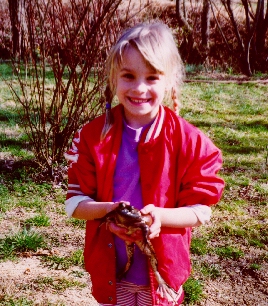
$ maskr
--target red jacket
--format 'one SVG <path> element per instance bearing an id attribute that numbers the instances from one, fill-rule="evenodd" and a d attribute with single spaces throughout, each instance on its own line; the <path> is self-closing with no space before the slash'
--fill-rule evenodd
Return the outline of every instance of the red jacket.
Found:
<path id="1" fill-rule="evenodd" d="M 144 136 L 138 146 L 142 193 L 144 205 L 152 203 L 156 206 L 170 208 L 196 204 L 212 205 L 218 202 L 223 191 L 224 181 L 216 175 L 222 164 L 221 152 L 203 133 L 166 107 L 161 107 L 161 111 L 153 127 L 144 132 Z M 123 120 L 123 109 L 120 104 L 112 109 L 115 122 L 105 139 L 101 142 L 100 136 L 104 123 L 104 116 L 99 117 L 84 126 L 74 138 L 73 147 L 66 153 L 75 158 L 69 169 L 69 184 L 78 186 L 79 191 L 97 201 L 112 201 L 113 193 L 113 177 L 122 136 Z M 86 270 L 90 273 L 92 284 L 92 291 L 93 295 L 99 303 L 116 303 L 115 249 L 112 233 L 103 226 L 98 229 L 99 221 L 87 221 L 84 253 Z M 191 235 L 191 228 L 168 228 L 162 227 L 160 236 L 152 240 L 157 255 L 159 272 L 168 284 L 177 291 L 190 275 L 190 259 L 189 250 Z M 153 306 L 158 304 L 155 293 L 158 286 L 151 270 L 150 272 Z M 167 305 L 163 301 L 160 305 Z M 69 194 L 70 197 L 78 194 Z"/>

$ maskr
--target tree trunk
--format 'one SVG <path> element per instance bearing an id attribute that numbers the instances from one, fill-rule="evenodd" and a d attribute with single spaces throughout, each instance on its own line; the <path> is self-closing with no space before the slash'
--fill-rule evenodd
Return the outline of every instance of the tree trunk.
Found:
<path id="1" fill-rule="evenodd" d="M 191 61 L 190 57 L 193 56 L 194 41 L 193 34 L 193 29 L 187 20 L 186 13 L 183 9 L 183 6 L 185 9 L 185 3 L 180 0 L 176 0 L 176 14 L 178 22 L 178 24 L 183 30 L 183 40 L 180 46 L 180 53 L 184 61 L 192 62 Z"/>
<path id="2" fill-rule="evenodd" d="M 10 19 L 11 23 L 12 39 L 12 54 L 14 58 L 17 57 L 19 50 L 19 15 L 19 0 L 8 0 L 9 6 Z"/>
<path id="3" fill-rule="evenodd" d="M 193 30 L 192 28 L 187 21 L 185 14 L 182 13 L 181 4 L 181 0 L 176 0 L 176 14 L 179 25 L 179 26 L 184 27 L 187 32 L 188 33 L 192 34 Z"/>
<path id="4" fill-rule="evenodd" d="M 202 46 L 206 49 L 208 49 L 209 45 L 210 24 L 210 4 L 209 0 L 203 0 L 203 7 L 201 21 L 202 40 Z"/>
<path id="5" fill-rule="evenodd" d="M 268 29 L 268 6 L 266 9 L 266 16 L 264 13 L 264 0 L 258 0 L 258 6 L 260 11 L 256 26 L 256 53 L 259 54 L 260 54 L 264 51 L 265 47 L 265 43 L 266 33 Z"/>

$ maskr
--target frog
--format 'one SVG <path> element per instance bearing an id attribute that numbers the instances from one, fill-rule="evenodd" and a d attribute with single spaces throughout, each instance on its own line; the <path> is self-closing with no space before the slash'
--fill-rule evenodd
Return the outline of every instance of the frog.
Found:
<path id="1" fill-rule="evenodd" d="M 125 241 L 128 260 L 124 269 L 117 277 L 120 281 L 127 273 L 131 266 L 133 262 L 133 258 L 135 245 L 148 257 L 150 264 L 159 286 L 157 292 L 160 296 L 166 298 L 170 303 L 171 301 L 175 305 L 178 297 L 178 293 L 169 285 L 165 281 L 158 271 L 158 263 L 156 254 L 153 246 L 149 238 L 149 231 L 152 220 L 151 216 L 146 215 L 142 215 L 140 211 L 136 208 L 128 203 L 121 201 L 117 207 L 103 217 L 95 220 L 101 221 L 99 227 L 106 223 L 107 226 L 111 222 L 119 226 L 126 228 L 127 230 L 126 234 L 130 235 L 136 231 L 141 230 L 142 235 L 142 239 L 135 242 Z"/>

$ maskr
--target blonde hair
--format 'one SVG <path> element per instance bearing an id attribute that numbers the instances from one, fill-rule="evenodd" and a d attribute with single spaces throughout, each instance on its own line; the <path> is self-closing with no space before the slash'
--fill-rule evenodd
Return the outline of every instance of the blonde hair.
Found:
<path id="1" fill-rule="evenodd" d="M 116 82 L 118 70 L 120 69 L 125 51 L 130 47 L 135 47 L 141 54 L 144 58 L 146 62 L 158 72 L 165 75 L 167 82 L 166 94 L 165 99 L 169 102 L 173 101 L 173 106 L 174 110 L 178 115 L 179 111 L 179 103 L 180 91 L 184 76 L 184 68 L 178 49 L 171 31 L 165 24 L 158 22 L 152 23 L 141 23 L 123 32 L 123 33 L 117 42 L 112 48 L 107 60 L 107 74 L 108 80 L 107 85 L 110 89 L 111 94 L 110 97 L 114 97 L 116 90 Z M 110 129 L 105 126 L 106 133 Z M 111 103 L 111 100 L 106 102 Z M 111 120 L 105 120 L 109 122 Z"/>

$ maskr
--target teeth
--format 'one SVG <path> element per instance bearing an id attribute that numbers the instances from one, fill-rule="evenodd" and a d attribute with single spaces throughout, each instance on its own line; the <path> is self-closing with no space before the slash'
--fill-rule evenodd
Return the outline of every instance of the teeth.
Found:
<path id="1" fill-rule="evenodd" d="M 133 102 L 139 104 L 146 102 L 150 101 L 149 100 L 149 99 L 144 100 L 146 99 L 134 99 L 130 98 L 131 102 Z"/>

